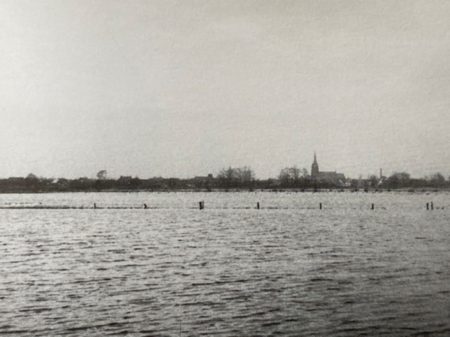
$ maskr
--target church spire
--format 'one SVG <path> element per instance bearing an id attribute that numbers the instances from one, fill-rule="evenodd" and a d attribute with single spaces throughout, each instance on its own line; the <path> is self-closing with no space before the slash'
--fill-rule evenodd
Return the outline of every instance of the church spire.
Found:
<path id="1" fill-rule="evenodd" d="M 318 177 L 319 175 L 319 166 L 317 161 L 316 152 L 314 152 L 314 159 L 313 163 L 311 167 L 311 176 L 314 177 Z"/>

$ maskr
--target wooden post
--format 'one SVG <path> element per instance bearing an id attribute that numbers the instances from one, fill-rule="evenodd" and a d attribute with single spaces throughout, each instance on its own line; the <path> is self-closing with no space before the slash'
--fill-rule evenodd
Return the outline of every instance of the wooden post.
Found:
<path id="1" fill-rule="evenodd" d="M 97 207 L 96 203 L 94 203 L 94 209 L 98 208 Z"/>
<path id="2" fill-rule="evenodd" d="M 199 204 L 199 209 L 202 210 L 204 209 L 204 201 L 200 201 Z"/>
<path id="3" fill-rule="evenodd" d="M 261 203 L 257 202 L 256 207 L 258 209 L 260 209 L 260 204 Z"/>
<path id="4" fill-rule="evenodd" d="M 322 203 L 319 203 L 319 209 L 322 210 Z"/>
<path id="5" fill-rule="evenodd" d="M 431 210 L 434 210 L 434 206 L 432 201 L 430 204 L 431 208 Z"/>
<path id="6" fill-rule="evenodd" d="M 429 210 L 429 203 L 426 203 L 426 209 Z"/>
<path id="7" fill-rule="evenodd" d="M 371 209 L 374 210 L 374 203 L 371 204 Z"/>

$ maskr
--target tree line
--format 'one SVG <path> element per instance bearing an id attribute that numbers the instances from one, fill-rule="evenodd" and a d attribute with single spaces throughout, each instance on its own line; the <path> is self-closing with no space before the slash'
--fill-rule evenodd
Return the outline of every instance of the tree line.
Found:
<path id="1" fill-rule="evenodd" d="M 27 193 L 50 192 L 87 192 L 110 191 L 156 191 L 179 190 L 203 190 L 207 191 L 216 190 L 247 189 L 247 190 L 264 189 L 276 190 L 281 189 L 299 189 L 303 190 L 318 189 L 362 189 L 366 190 L 391 189 L 450 188 L 450 176 L 446 179 L 440 172 L 421 178 L 412 178 L 407 172 L 397 172 L 388 177 L 369 176 L 365 179 L 347 179 L 343 182 L 320 180 L 312 178 L 304 168 L 291 167 L 283 168 L 276 178 L 262 179 L 257 179 L 251 167 L 229 167 L 221 170 L 216 176 L 210 175 L 186 179 L 157 177 L 146 179 L 128 176 L 122 176 L 117 179 L 108 178 L 105 170 L 99 171 L 94 179 L 85 177 L 73 179 L 59 178 L 45 178 L 30 174 L 26 177 L 13 177 L 0 180 L 0 193 Z"/>

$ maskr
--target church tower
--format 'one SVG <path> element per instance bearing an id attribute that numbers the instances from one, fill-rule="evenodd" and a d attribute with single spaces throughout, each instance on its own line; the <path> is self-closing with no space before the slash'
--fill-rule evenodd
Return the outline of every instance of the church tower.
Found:
<path id="1" fill-rule="evenodd" d="M 319 175 L 319 166 L 317 162 L 316 154 L 314 151 L 314 160 L 311 169 L 311 176 L 314 177 L 318 177 Z"/>

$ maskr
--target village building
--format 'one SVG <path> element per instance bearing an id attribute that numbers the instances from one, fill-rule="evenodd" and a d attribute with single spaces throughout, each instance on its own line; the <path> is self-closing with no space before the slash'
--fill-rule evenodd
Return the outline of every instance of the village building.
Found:
<path id="1" fill-rule="evenodd" d="M 315 152 L 314 154 L 314 160 L 311 167 L 311 177 L 312 179 L 320 182 L 324 182 L 342 186 L 345 185 L 346 181 L 345 175 L 341 173 L 338 173 L 334 171 L 320 171 L 319 169 L 319 165 L 317 161 L 317 157 Z"/>

